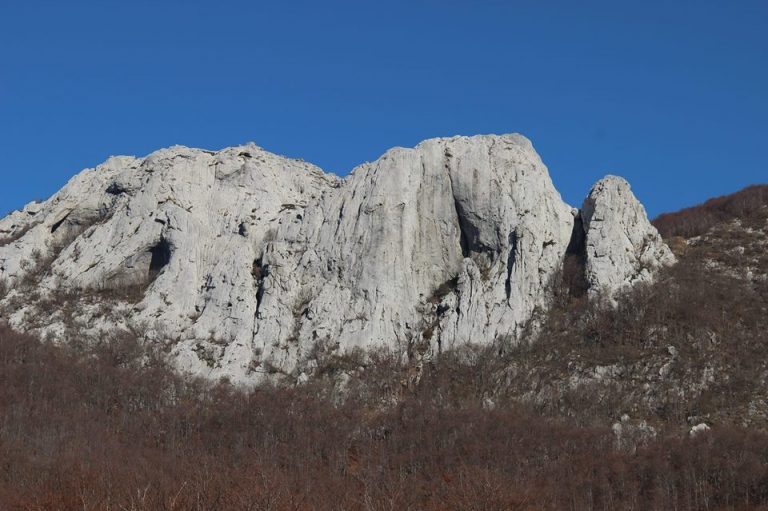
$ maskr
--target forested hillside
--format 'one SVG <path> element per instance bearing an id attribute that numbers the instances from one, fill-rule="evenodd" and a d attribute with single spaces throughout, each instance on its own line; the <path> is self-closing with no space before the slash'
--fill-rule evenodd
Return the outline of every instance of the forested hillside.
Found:
<path id="1" fill-rule="evenodd" d="M 405 366 L 388 352 L 320 357 L 315 378 L 242 390 L 224 381 L 217 384 L 181 377 L 169 368 L 164 351 L 151 349 L 126 334 L 62 347 L 0 327 L 0 501 L 5 509 L 127 509 L 136 510 L 177 509 L 575 509 L 766 509 L 768 496 L 768 203 L 752 189 L 737 195 L 656 220 L 676 254 L 679 263 L 662 271 L 653 284 L 637 286 L 613 305 L 587 300 L 577 256 L 558 281 L 554 308 L 535 317 L 524 340 L 518 345 L 499 343 L 484 349 L 456 349 Z"/>

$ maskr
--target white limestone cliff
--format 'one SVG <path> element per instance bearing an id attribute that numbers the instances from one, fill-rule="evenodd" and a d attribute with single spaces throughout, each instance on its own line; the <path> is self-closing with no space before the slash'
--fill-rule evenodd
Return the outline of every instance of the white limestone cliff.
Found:
<path id="1" fill-rule="evenodd" d="M 116 157 L 73 178 L 61 191 L 43 203 L 34 203 L 0 221 L 0 281 L 12 289 L 0 302 L 0 316 L 17 328 L 51 334 L 55 340 L 66 340 L 68 333 L 63 308 L 71 312 L 80 329 L 97 338 L 114 329 L 131 329 L 170 350 L 179 368 L 211 378 L 227 377 L 236 382 L 257 381 L 275 373 L 296 375 L 311 368 L 319 355 L 380 346 L 414 355 L 466 344 L 514 341 L 534 311 L 548 306 L 550 284 L 560 270 L 579 219 L 561 198 L 529 140 L 519 135 L 432 138 L 411 149 L 396 148 L 340 179 L 302 161 L 276 156 L 252 144 L 214 152 L 178 147 L 158 151 L 145 158 Z M 611 293 L 646 278 L 673 259 L 624 181 L 608 177 L 595 186 L 582 212 L 587 254 L 587 274 L 592 287 Z"/>
<path id="2" fill-rule="evenodd" d="M 644 208 L 633 194 L 627 181 L 618 176 L 607 176 L 594 185 L 583 205 L 581 213 L 586 239 L 586 276 L 591 295 L 603 294 L 611 300 L 616 293 L 637 283 L 650 281 L 654 273 L 663 266 L 674 263 L 674 256 L 657 231 L 649 222 Z"/>

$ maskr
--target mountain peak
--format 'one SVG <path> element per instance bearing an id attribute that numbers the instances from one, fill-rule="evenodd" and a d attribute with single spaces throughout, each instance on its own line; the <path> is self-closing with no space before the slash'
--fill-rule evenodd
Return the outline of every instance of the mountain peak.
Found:
<path id="1" fill-rule="evenodd" d="M 148 341 L 166 344 L 180 369 L 213 378 L 225 376 L 238 383 L 312 371 L 319 355 L 382 347 L 422 358 L 453 346 L 515 341 L 536 310 L 546 308 L 570 246 L 585 246 L 582 263 L 593 293 L 615 293 L 636 282 L 648 280 L 659 267 L 674 262 L 625 180 L 611 175 L 595 185 L 580 215 L 562 201 L 532 143 L 520 134 L 429 139 L 411 149 L 395 148 L 341 180 L 306 162 L 275 155 L 251 144 L 212 151 L 176 146 L 154 152 L 145 158 L 113 157 L 95 169 L 84 170 L 48 201 L 30 206 L 0 221 L 0 279 L 14 288 L 0 303 L 0 314 L 15 328 L 66 337 L 76 331 L 97 337 L 113 329 L 133 330 Z M 25 296 L 21 290 L 32 284 L 39 292 Z"/>

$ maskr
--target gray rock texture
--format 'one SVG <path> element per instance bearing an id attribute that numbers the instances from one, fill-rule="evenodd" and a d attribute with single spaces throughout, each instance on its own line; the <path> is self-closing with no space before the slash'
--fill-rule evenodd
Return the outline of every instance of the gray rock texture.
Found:
<path id="1" fill-rule="evenodd" d="M 341 179 L 307 163 L 274 155 L 252 144 L 213 152 L 176 146 L 142 158 L 116 157 L 93 169 L 84 170 L 46 202 L 32 204 L 0 221 L 0 281 L 10 290 L 0 302 L 0 314 L 15 327 L 66 340 L 76 323 L 80 335 L 102 336 L 115 329 L 129 329 L 169 349 L 180 369 L 211 378 L 226 377 L 236 382 L 253 382 L 278 373 L 298 376 L 312 368 L 323 354 L 381 347 L 418 357 L 467 343 L 514 342 L 536 309 L 545 309 L 573 236 L 586 240 L 586 270 L 592 293 L 614 294 L 636 282 L 650 279 L 657 269 L 674 261 L 624 180 L 610 176 L 594 186 L 580 215 L 562 200 L 529 140 L 518 134 L 430 139 L 411 149 L 395 148 Z"/>
<path id="2" fill-rule="evenodd" d="M 644 208 L 633 194 L 627 181 L 618 176 L 607 176 L 594 185 L 583 205 L 581 213 L 586 239 L 586 276 L 592 296 L 602 294 L 611 300 L 619 292 L 637 283 L 650 281 L 654 273 L 663 266 L 674 263 L 674 256 L 657 231 L 649 222 Z"/>

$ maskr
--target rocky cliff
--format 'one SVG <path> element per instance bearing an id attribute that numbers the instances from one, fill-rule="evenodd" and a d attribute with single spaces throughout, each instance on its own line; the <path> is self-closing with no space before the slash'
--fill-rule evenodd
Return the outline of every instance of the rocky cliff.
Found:
<path id="1" fill-rule="evenodd" d="M 0 221 L 0 315 L 16 329 L 36 331 L 59 341 L 82 335 L 98 338 L 115 330 L 130 330 L 169 349 L 179 368 L 212 378 L 225 376 L 236 382 L 258 381 L 271 374 L 308 375 L 322 354 L 383 347 L 417 357 L 469 343 L 514 342 L 537 310 L 545 309 L 568 254 L 578 252 L 591 295 L 612 297 L 630 285 L 651 279 L 656 270 L 675 261 L 624 180 L 611 175 L 594 186 L 580 211 L 564 203 L 529 140 L 517 134 L 427 140 L 412 149 L 394 148 L 372 163 L 364 163 L 342 179 L 302 161 L 282 158 L 251 144 L 215 152 L 176 146 L 142 158 L 114 157 L 98 167 L 81 172 L 48 201 L 31 204 Z"/>

